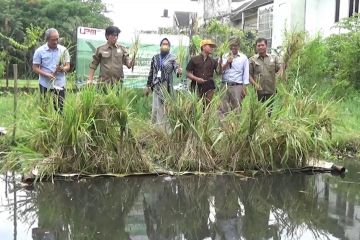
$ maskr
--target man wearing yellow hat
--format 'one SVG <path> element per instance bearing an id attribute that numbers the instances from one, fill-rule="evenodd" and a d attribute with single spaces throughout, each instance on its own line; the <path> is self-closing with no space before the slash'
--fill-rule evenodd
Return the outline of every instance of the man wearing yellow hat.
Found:
<path id="1" fill-rule="evenodd" d="M 215 88 L 214 75 L 214 71 L 216 71 L 218 64 L 216 60 L 211 57 L 213 50 L 216 46 L 212 40 L 206 39 L 200 42 L 201 53 L 198 55 L 191 58 L 186 68 L 187 73 L 187 77 L 191 80 L 191 90 L 194 91 L 197 89 L 198 95 L 205 99 L 205 106 L 210 102 L 213 96 Z"/>

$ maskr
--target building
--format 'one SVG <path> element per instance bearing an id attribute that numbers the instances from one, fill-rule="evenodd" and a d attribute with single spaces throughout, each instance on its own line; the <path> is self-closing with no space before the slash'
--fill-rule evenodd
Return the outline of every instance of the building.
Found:
<path id="1" fill-rule="evenodd" d="M 253 30 L 257 31 L 258 36 L 268 39 L 268 44 L 271 48 L 272 37 L 273 19 L 273 0 L 244 0 L 239 7 L 232 11 L 230 19 L 233 24 L 234 25 L 239 27 L 243 30 Z"/>
<path id="2" fill-rule="evenodd" d="M 253 30 L 257 31 L 258 36 L 268 39 L 269 47 L 275 49 L 279 47 L 283 44 L 284 33 L 285 29 L 289 30 L 304 31 L 308 32 L 310 36 L 314 36 L 319 33 L 324 37 L 341 32 L 341 30 L 335 27 L 337 22 L 344 18 L 350 17 L 355 13 L 359 13 L 360 0 L 244 0 L 237 2 L 238 6 L 230 12 L 230 20 L 233 25 L 245 30 Z"/>
<path id="3" fill-rule="evenodd" d="M 283 35 L 285 27 L 290 30 L 306 31 L 312 36 L 313 36 L 319 33 L 326 37 L 332 34 L 340 33 L 339 29 L 335 28 L 336 23 L 343 18 L 351 17 L 355 12 L 359 12 L 359 0 L 274 0 L 274 4 L 273 8 L 274 13 L 273 22 L 273 47 L 281 46 L 283 41 Z"/>
<path id="4" fill-rule="evenodd" d="M 173 22 L 174 22 L 173 26 L 176 33 L 189 33 L 191 29 L 191 26 L 196 19 L 197 17 L 197 13 L 195 12 L 191 12 L 175 11 L 173 17 Z"/>
<path id="5" fill-rule="evenodd" d="M 213 19 L 215 19 L 219 20 L 223 22 L 230 22 L 230 16 L 233 10 L 237 8 L 241 5 L 242 5 L 244 1 L 251 1 L 249 0 L 191 0 L 189 1 L 196 2 L 197 2 L 197 6 L 198 5 L 196 9 L 198 14 L 198 20 L 200 24 L 203 24 L 208 22 Z"/>

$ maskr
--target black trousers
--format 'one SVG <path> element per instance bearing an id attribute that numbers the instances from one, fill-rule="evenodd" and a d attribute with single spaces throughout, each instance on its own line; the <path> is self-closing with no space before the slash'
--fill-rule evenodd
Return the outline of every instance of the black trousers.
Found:
<path id="1" fill-rule="evenodd" d="M 274 102 L 274 98 L 271 98 L 275 95 L 273 94 L 258 94 L 258 101 L 263 102 L 261 103 L 267 102 L 266 106 L 268 109 L 268 116 L 270 117 L 272 113 Z M 269 101 L 267 100 L 272 99 Z"/>
<path id="2" fill-rule="evenodd" d="M 61 113 L 63 112 L 63 108 L 65 96 L 65 88 L 62 90 L 48 89 L 39 84 L 39 88 L 40 90 L 41 96 L 43 99 L 46 98 L 48 92 L 52 93 L 53 95 L 53 102 L 55 111 L 57 111 Z"/>

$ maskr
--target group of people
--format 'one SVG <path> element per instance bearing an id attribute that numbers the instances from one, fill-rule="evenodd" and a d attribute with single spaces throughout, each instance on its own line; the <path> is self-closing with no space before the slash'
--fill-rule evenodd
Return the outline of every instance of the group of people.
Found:
<path id="1" fill-rule="evenodd" d="M 216 45 L 211 39 L 203 39 L 200 44 L 201 54 L 191 57 L 186 67 L 186 77 L 191 81 L 190 89 L 198 94 L 204 101 L 206 107 L 212 100 L 216 86 L 214 78 L 215 74 L 221 74 L 221 90 L 223 91 L 220 111 L 223 115 L 234 110 L 240 111 L 242 101 L 246 95 L 248 85 L 252 84 L 257 91 L 258 100 L 264 102 L 269 100 L 276 92 L 276 74 L 282 75 L 282 65 L 278 57 L 268 53 L 267 40 L 263 38 L 256 39 L 256 48 L 257 54 L 248 59 L 240 50 L 240 39 L 232 36 L 229 40 L 229 52 L 217 60 L 211 56 Z M 55 109 L 62 111 L 65 94 L 65 74 L 70 68 L 70 56 L 68 50 L 58 43 L 60 35 L 56 29 L 50 27 L 45 33 L 46 43 L 36 50 L 33 59 L 33 71 L 39 75 L 39 85 L 41 94 L 45 95 L 49 91 L 55 93 L 54 98 Z M 171 44 L 168 38 L 160 40 L 160 52 L 152 57 L 145 93 L 147 95 L 153 91 L 152 114 L 152 123 L 162 123 L 166 122 L 164 98 L 165 91 L 170 94 L 173 92 L 173 75 L 181 76 L 183 70 L 176 61 L 176 57 L 170 50 Z M 131 69 L 135 64 L 134 59 L 130 59 L 128 50 L 116 42 L 121 31 L 115 26 L 106 27 L 105 35 L 107 43 L 97 48 L 90 66 L 88 84 L 93 84 L 95 70 L 100 65 L 99 83 L 111 85 L 122 83 L 124 76 L 123 65 Z"/>
<path id="2" fill-rule="evenodd" d="M 256 48 L 257 54 L 248 59 L 246 55 L 240 52 L 240 38 L 236 37 L 232 37 L 228 40 L 230 51 L 217 61 L 211 57 L 212 51 L 216 47 L 215 43 L 210 40 L 202 40 L 200 44 L 201 52 L 200 54 L 191 58 L 187 66 L 187 76 L 191 81 L 191 88 L 194 92 L 196 88 L 198 95 L 204 99 L 206 105 L 211 101 L 215 90 L 214 73 L 221 74 L 221 89 L 223 93 L 220 110 L 223 115 L 231 111 L 241 109 L 241 103 L 247 92 L 246 88 L 250 83 L 256 88 L 259 101 L 265 102 L 271 98 L 276 93 L 276 74 L 282 75 L 283 73 L 281 62 L 279 58 L 268 53 L 267 44 L 267 39 L 259 37 L 256 41 Z"/>

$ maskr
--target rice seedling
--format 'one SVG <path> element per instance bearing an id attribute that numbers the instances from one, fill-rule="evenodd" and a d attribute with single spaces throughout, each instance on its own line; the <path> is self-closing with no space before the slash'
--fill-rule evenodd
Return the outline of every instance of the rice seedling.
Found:
<path id="1" fill-rule="evenodd" d="M 184 68 L 186 61 L 187 50 L 185 46 L 183 44 L 183 40 L 181 36 L 179 39 L 179 43 L 177 49 L 177 59 L 178 63 L 181 68 Z"/>
<path id="2" fill-rule="evenodd" d="M 139 50 L 140 48 L 140 38 L 139 33 L 136 33 L 135 32 L 134 37 L 130 51 L 130 52 L 132 56 L 132 62 L 135 63 L 136 58 Z M 134 63 L 132 67 L 131 69 L 133 73 L 134 68 Z"/>
<path id="3" fill-rule="evenodd" d="M 189 49 L 190 55 L 193 56 L 199 54 L 201 51 L 200 47 L 200 43 L 202 39 L 200 35 L 195 35 L 193 36 L 192 36 Z"/>

